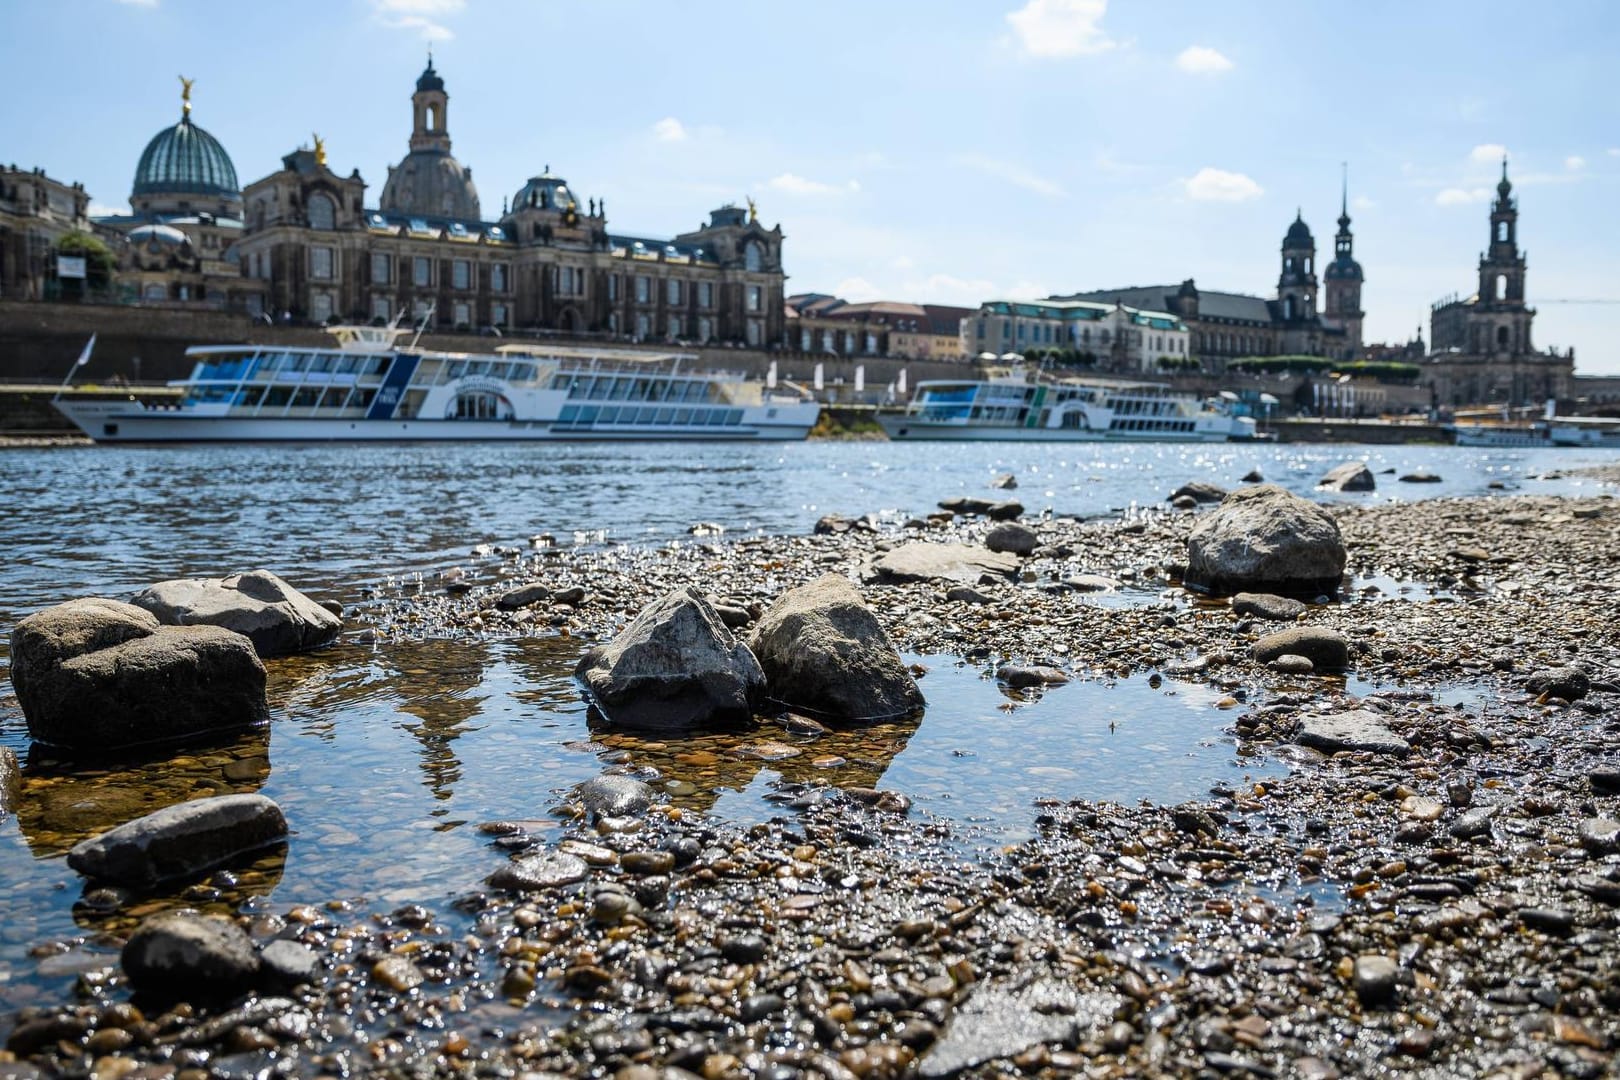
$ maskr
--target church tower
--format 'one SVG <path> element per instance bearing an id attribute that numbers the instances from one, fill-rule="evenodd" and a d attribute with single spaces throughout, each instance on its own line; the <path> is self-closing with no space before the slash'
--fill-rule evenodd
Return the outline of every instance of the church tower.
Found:
<path id="1" fill-rule="evenodd" d="M 1312 355 L 1318 351 L 1320 337 L 1320 321 L 1316 303 L 1318 282 L 1314 268 L 1315 250 L 1314 239 L 1301 214 L 1296 213 L 1296 221 L 1289 227 L 1282 244 L 1282 269 L 1278 284 L 1277 314 L 1280 318 L 1282 334 L 1279 344 L 1282 352 Z"/>
<path id="2" fill-rule="evenodd" d="M 413 132 L 409 143 L 410 151 L 433 151 L 448 154 L 450 150 L 447 120 L 447 105 L 448 99 L 443 80 L 434 69 L 430 55 L 426 69 L 419 78 L 412 98 L 413 110 Z"/>
<path id="3" fill-rule="evenodd" d="M 383 213 L 412 218 L 473 222 L 481 221 L 479 200 L 470 170 L 452 156 L 447 123 L 447 96 L 444 80 L 434 68 L 430 53 L 426 67 L 417 80 L 412 98 L 413 124 L 408 153 L 398 166 L 391 166 L 379 199 L 379 208 Z"/>
<path id="4" fill-rule="evenodd" d="M 1531 352 L 1530 329 L 1534 311 L 1525 305 L 1526 256 L 1518 249 L 1516 235 L 1517 215 L 1516 202 L 1511 196 L 1512 186 L 1507 175 L 1507 161 L 1504 156 L 1502 177 L 1497 187 L 1498 197 L 1493 203 L 1490 218 L 1490 243 L 1479 263 L 1479 287 L 1470 330 L 1470 351 L 1475 353 L 1517 356 Z"/>
<path id="5" fill-rule="evenodd" d="M 1353 240 L 1347 206 L 1347 175 L 1342 188 L 1341 209 L 1335 241 L 1335 258 L 1324 274 L 1326 291 L 1324 321 L 1330 326 L 1343 331 L 1342 359 L 1353 360 L 1360 353 L 1363 342 L 1362 329 L 1364 314 L 1361 308 L 1361 288 L 1364 280 L 1362 269 L 1353 256 Z"/>

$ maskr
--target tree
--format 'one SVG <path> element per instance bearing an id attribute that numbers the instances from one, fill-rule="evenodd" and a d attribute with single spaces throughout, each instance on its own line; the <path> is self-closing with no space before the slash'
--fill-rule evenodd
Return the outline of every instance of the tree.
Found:
<path id="1" fill-rule="evenodd" d="M 70 231 L 58 239 L 57 248 L 59 254 L 86 258 L 86 287 L 105 288 L 110 282 L 117 265 L 116 257 L 104 241 L 92 234 L 81 231 Z"/>

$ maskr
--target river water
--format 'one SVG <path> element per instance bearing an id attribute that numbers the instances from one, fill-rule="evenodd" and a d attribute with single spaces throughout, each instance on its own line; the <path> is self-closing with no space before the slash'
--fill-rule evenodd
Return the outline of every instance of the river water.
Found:
<path id="1" fill-rule="evenodd" d="M 0 742 L 24 763 L 17 811 L 0 819 L 0 1013 L 69 994 L 74 978 L 110 964 L 112 943 L 98 932 L 125 928 L 127 915 L 178 903 L 232 908 L 251 896 L 278 908 L 342 897 L 382 911 L 410 901 L 440 902 L 475 888 L 499 861 L 475 826 L 493 818 L 548 819 L 560 792 L 614 764 L 642 769 L 682 806 L 744 823 L 771 817 L 779 780 L 897 788 L 960 834 L 965 852 L 1029 836 L 1034 792 L 1062 798 L 1174 801 L 1200 797 L 1213 785 L 1254 781 L 1283 766 L 1240 756 L 1212 687 L 1173 681 L 1076 682 L 1034 699 L 1006 695 L 980 668 L 949 657 L 915 656 L 931 706 L 920 722 L 864 728 L 797 745 L 774 729 L 654 742 L 591 728 L 571 677 L 577 643 L 538 638 L 490 642 L 351 643 L 270 664 L 271 727 L 220 744 L 90 767 L 32 749 L 10 682 L 0 682 Z M 1179 483 L 1201 479 L 1232 487 L 1250 469 L 1305 495 L 1333 464 L 1364 458 L 1375 472 L 1433 471 L 1441 483 L 1405 484 L 1386 474 L 1365 501 L 1495 492 L 1598 493 L 1600 484 L 1556 473 L 1620 460 L 1614 452 L 1338 446 L 888 444 L 879 442 L 774 445 L 272 446 L 18 450 L 1 453 L 9 495 L 0 523 L 0 624 L 77 595 L 126 596 L 155 580 L 268 567 L 315 595 L 352 601 L 367 584 L 462 563 L 476 544 L 518 545 L 543 532 L 565 545 L 684 543 L 694 522 L 716 522 L 728 535 L 805 533 L 823 513 L 912 515 L 956 494 L 992 495 L 991 478 L 1013 472 L 1027 510 L 1093 516 L 1158 503 Z M 188 797 L 257 790 L 280 802 L 295 830 L 289 845 L 229 873 L 104 911 L 62 858 L 73 842 Z M 1101 602 L 1175 605 L 1178 601 L 1146 591 Z"/>

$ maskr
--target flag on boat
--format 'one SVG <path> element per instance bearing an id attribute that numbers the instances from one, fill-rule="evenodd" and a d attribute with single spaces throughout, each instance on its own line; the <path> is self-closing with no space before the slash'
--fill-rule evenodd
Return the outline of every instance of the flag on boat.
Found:
<path id="1" fill-rule="evenodd" d="M 93 333 L 76 361 L 74 367 L 76 368 L 85 364 L 90 360 L 95 343 L 97 335 Z"/>

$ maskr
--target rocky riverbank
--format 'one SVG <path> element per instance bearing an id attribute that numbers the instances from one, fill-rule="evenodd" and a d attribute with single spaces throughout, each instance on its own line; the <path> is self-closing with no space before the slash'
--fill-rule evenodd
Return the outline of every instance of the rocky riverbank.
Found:
<path id="1" fill-rule="evenodd" d="M 1241 754 L 1289 763 L 1285 776 L 1172 808 L 1050 801 L 1034 790 L 1038 837 L 983 860 L 964 861 L 947 824 L 909 813 L 905 792 L 781 784 L 779 817 L 747 830 L 661 803 L 632 754 L 614 778 L 537 809 L 563 832 L 522 821 L 488 822 L 489 863 L 470 869 L 465 897 L 440 912 L 416 905 L 371 918 L 338 901 L 323 908 L 253 904 L 237 918 L 253 945 L 239 962 L 277 973 L 245 997 L 180 1003 L 131 992 L 127 970 L 116 963 L 80 978 L 81 1000 L 0 1020 L 0 1074 L 89 1073 L 105 1076 L 390 1075 L 853 1076 L 1413 1075 L 1606 1076 L 1620 1032 L 1620 787 L 1614 611 L 1620 506 L 1609 499 L 1509 498 L 1334 508 L 1354 589 L 1333 605 L 1190 599 L 1180 586 L 1197 511 L 1095 521 L 1024 520 L 1027 538 L 984 516 L 942 512 L 917 522 L 829 521 L 819 536 L 730 539 L 708 526 L 672 548 L 569 548 L 542 537 L 513 549 L 484 549 L 432 580 L 394 583 L 358 606 L 359 633 L 381 639 L 540 634 L 605 641 L 657 595 L 695 584 L 729 625 L 749 628 L 781 593 L 830 571 L 850 577 L 898 647 L 980 660 L 1021 693 L 1064 694 L 1063 679 L 1137 677 L 1212 683 L 1224 693 Z M 775 737 L 814 746 L 817 724 L 789 716 Z M 922 560 L 901 553 L 919 539 L 938 545 Z M 1286 628 L 1288 652 L 1256 646 Z"/>

